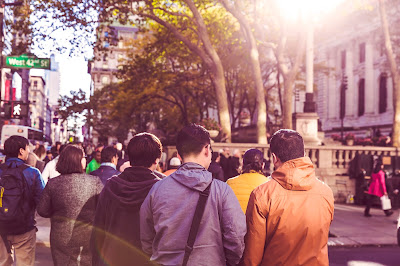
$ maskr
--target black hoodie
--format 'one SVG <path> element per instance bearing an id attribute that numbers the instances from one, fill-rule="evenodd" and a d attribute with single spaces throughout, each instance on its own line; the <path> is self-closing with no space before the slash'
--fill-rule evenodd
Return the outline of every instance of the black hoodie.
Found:
<path id="1" fill-rule="evenodd" d="M 141 251 L 140 234 L 140 219 L 139 214 L 140 208 L 149 191 L 156 182 L 160 180 L 151 170 L 143 167 L 129 167 L 120 174 L 109 179 L 100 195 L 95 217 L 91 242 L 91 246 L 93 257 L 93 265 L 145 265 L 148 261 L 148 257 Z"/>

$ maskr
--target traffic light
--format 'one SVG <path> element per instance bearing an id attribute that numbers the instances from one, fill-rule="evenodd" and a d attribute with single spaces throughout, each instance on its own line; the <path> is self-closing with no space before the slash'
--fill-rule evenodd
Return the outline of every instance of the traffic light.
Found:
<path id="1" fill-rule="evenodd" d="M 28 116 L 29 111 L 29 107 L 27 103 L 25 103 L 17 101 L 10 101 L 12 102 L 8 102 L 4 103 L 4 107 L 5 117 L 9 119 L 20 119 Z"/>

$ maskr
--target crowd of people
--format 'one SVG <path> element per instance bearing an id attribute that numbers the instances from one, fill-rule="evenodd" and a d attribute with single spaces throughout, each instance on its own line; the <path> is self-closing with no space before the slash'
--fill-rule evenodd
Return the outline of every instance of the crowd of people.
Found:
<path id="1" fill-rule="evenodd" d="M 50 241 L 52 258 L 55 265 L 282 265 L 329 265 L 327 246 L 329 227 L 333 218 L 334 201 L 331 189 L 316 178 L 314 166 L 309 158 L 305 156 L 303 139 L 296 131 L 283 129 L 276 132 L 269 141 L 275 170 L 269 175 L 269 164 L 261 150 L 249 149 L 243 155 L 236 149 L 231 154 L 228 148 L 213 152 L 209 132 L 199 125 L 192 124 L 183 128 L 177 135 L 176 147 L 177 152 L 167 161 L 160 140 L 151 133 L 140 133 L 135 135 L 124 150 L 121 144 L 105 147 L 100 145 L 94 149 L 84 149 L 81 144 L 56 145 L 48 152 L 39 145 L 35 147 L 25 138 L 13 135 L 4 142 L 5 163 L 0 166 L 0 265 L 12 265 L 14 259 L 21 265 L 34 265 L 36 239 L 35 212 L 51 221 Z"/>

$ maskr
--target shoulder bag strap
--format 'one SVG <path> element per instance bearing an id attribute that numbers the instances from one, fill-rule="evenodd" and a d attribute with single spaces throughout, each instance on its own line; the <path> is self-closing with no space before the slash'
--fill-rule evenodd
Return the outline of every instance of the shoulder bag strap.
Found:
<path id="1" fill-rule="evenodd" d="M 182 266 L 186 266 L 190 255 L 193 249 L 194 244 L 198 231 L 199 227 L 204 211 L 207 199 L 209 195 L 212 182 L 211 182 L 204 191 L 200 192 L 200 196 L 197 205 L 192 222 L 187 242 L 185 249 L 184 259 L 183 260 Z"/>

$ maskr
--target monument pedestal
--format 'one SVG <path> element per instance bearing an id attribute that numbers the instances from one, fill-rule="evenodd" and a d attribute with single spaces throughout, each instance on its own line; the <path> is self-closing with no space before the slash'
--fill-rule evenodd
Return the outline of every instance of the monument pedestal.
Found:
<path id="1" fill-rule="evenodd" d="M 321 141 L 318 137 L 318 117 L 317 113 L 313 112 L 314 113 L 294 113 L 292 116 L 293 125 L 293 129 L 297 131 L 303 138 L 305 145 L 321 145 Z"/>

